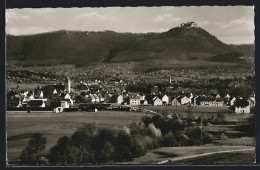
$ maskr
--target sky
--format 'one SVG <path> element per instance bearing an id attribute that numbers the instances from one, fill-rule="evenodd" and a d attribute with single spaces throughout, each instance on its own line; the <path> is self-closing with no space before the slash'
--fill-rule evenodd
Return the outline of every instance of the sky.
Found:
<path id="1" fill-rule="evenodd" d="M 163 32 L 178 26 L 182 23 L 194 21 L 199 26 L 215 36 L 224 43 L 231 44 L 245 44 L 254 43 L 254 6 L 204 6 L 198 7 L 194 6 L 184 7 L 178 7 L 163 7 L 119 7 L 97 8 L 40 8 L 6 9 L 6 33 L 14 35 L 24 35 L 55 31 L 60 30 L 96 31 L 112 30 L 118 32 L 146 33 L 149 32 Z"/>

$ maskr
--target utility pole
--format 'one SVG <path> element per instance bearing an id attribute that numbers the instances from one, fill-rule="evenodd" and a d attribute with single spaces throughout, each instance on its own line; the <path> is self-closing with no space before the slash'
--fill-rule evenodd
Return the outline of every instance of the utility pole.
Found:
<path id="1" fill-rule="evenodd" d="M 201 119 L 201 144 L 202 146 L 202 141 L 203 135 L 202 134 L 203 122 L 203 116 Z"/>

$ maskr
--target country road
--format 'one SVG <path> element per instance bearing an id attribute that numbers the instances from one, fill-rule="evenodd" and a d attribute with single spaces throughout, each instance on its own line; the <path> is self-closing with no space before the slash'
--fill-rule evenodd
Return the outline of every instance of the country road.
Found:
<path id="1" fill-rule="evenodd" d="M 172 162 L 186 159 L 195 158 L 203 156 L 211 155 L 221 153 L 228 153 L 235 152 L 244 151 L 248 151 L 255 150 L 255 148 L 250 148 L 248 149 L 241 149 L 231 150 L 221 151 L 211 152 L 200 154 L 193 155 L 187 156 L 178 157 L 173 159 L 164 160 L 164 161 L 157 162 L 157 164 L 164 164 L 170 161 L 172 161 Z"/>

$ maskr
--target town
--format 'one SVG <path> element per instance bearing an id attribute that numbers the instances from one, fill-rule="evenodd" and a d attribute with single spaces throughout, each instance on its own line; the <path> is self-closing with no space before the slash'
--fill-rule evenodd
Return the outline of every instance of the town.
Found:
<path id="1" fill-rule="evenodd" d="M 122 108 L 132 110 L 141 110 L 136 106 L 144 106 L 148 105 L 157 106 L 181 106 L 208 107 L 224 107 L 222 106 L 230 107 L 230 110 L 236 113 L 250 113 L 255 106 L 255 97 L 252 92 L 248 98 L 238 95 L 234 96 L 227 93 L 220 95 L 217 90 L 210 90 L 210 93 L 205 94 L 201 93 L 193 93 L 190 89 L 188 94 L 187 91 L 180 91 L 180 87 L 177 94 L 173 92 L 173 82 L 172 77 L 169 77 L 169 81 L 163 93 L 160 91 L 161 87 L 149 85 L 150 91 L 146 89 L 142 90 L 142 86 L 134 85 L 122 80 L 109 82 L 98 80 L 74 83 L 72 88 L 72 83 L 69 77 L 67 77 L 67 82 L 53 85 L 49 85 L 41 87 L 39 86 L 32 90 L 19 90 L 19 88 L 9 88 L 7 93 L 8 101 L 7 110 L 28 111 L 33 110 L 44 111 L 51 110 L 55 112 L 70 111 L 77 111 L 80 109 L 84 109 L 88 111 L 96 111 L 100 109 L 117 109 Z"/>

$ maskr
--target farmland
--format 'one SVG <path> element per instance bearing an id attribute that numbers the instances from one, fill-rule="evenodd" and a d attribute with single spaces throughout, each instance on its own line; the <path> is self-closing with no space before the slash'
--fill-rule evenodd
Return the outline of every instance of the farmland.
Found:
<path id="1" fill-rule="evenodd" d="M 60 137 L 65 136 L 69 136 L 73 134 L 78 128 L 83 126 L 83 124 L 94 123 L 99 127 L 105 127 L 120 130 L 126 125 L 134 121 L 140 121 L 142 116 L 146 114 L 139 112 L 122 112 L 104 111 L 100 111 L 95 113 L 91 112 L 67 112 L 59 113 L 55 114 L 51 112 L 37 112 L 33 113 L 19 112 L 7 112 L 7 126 L 8 150 L 7 154 L 9 163 L 16 161 L 19 156 L 21 152 L 25 147 L 32 133 L 42 133 L 47 139 L 46 152 L 55 144 Z"/>

